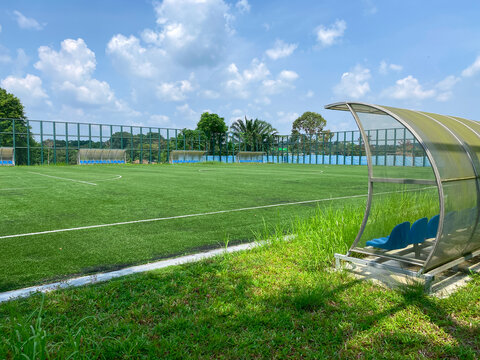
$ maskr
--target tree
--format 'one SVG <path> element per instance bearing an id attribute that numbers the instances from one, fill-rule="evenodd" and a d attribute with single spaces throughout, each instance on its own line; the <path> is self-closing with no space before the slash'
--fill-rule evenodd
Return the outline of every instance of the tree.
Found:
<path id="1" fill-rule="evenodd" d="M 268 142 L 273 136 L 277 134 L 277 131 L 272 125 L 265 121 L 257 119 L 247 119 L 245 115 L 245 121 L 239 119 L 234 122 L 231 126 L 232 135 L 236 141 L 242 142 L 245 144 L 248 151 L 257 148 L 260 143 Z"/>
<path id="2" fill-rule="evenodd" d="M 0 88 L 0 119 L 27 119 L 24 112 L 24 108 L 22 104 L 18 98 L 12 94 L 8 93 L 4 88 Z"/>
<path id="3" fill-rule="evenodd" d="M 224 118 L 219 117 L 217 114 L 205 112 L 201 116 L 200 120 L 197 124 L 197 129 L 204 133 L 208 137 L 206 138 L 211 138 L 215 134 L 221 134 L 227 132 L 228 128 L 225 122 Z"/>
<path id="4" fill-rule="evenodd" d="M 32 135 L 28 136 L 27 134 L 30 129 L 27 125 L 23 106 L 20 100 L 14 95 L 9 93 L 4 89 L 0 87 L 0 146 L 12 147 L 14 143 L 13 134 L 15 130 L 15 158 L 17 164 L 26 164 L 27 162 L 28 155 L 26 147 L 28 142 L 30 146 L 35 146 L 35 142 Z"/>
<path id="5" fill-rule="evenodd" d="M 319 114 L 314 112 L 304 112 L 302 116 L 301 116 L 295 120 L 292 126 L 292 134 L 297 135 L 302 133 L 310 135 L 318 135 L 322 133 L 324 128 L 326 124 L 326 120 Z"/>

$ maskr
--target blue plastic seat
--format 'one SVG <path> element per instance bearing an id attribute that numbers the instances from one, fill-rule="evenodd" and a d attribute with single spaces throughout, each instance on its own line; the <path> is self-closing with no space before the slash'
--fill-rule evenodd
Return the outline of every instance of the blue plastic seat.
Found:
<path id="1" fill-rule="evenodd" d="M 410 226 L 410 222 L 403 222 L 403 223 L 396 225 L 389 236 L 375 239 L 366 242 L 366 246 L 371 246 L 388 250 L 400 249 L 405 247 L 408 245 L 408 241 Z"/>
<path id="2" fill-rule="evenodd" d="M 415 221 L 412 225 L 409 232 L 408 244 L 416 244 L 421 243 L 425 241 L 427 235 L 428 219 L 429 218 L 425 217 Z"/>
<path id="3" fill-rule="evenodd" d="M 438 214 L 434 216 L 428 221 L 427 228 L 427 233 L 426 238 L 435 238 L 437 234 L 439 223 L 439 216 Z"/>

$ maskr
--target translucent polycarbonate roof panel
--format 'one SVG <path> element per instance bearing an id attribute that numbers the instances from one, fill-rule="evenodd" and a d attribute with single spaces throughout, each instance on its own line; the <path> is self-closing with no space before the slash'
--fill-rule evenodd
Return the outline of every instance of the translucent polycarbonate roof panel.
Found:
<path id="1" fill-rule="evenodd" d="M 419 216 L 430 218 L 437 214 L 441 217 L 436 238 L 427 240 L 421 251 L 415 251 L 415 258 L 409 262 L 418 261 L 424 272 L 433 269 L 480 249 L 479 203 L 480 179 L 480 123 L 462 118 L 403 109 L 352 102 L 327 105 L 325 108 L 352 112 L 369 147 L 369 200 L 364 221 L 351 251 L 364 247 L 367 253 L 374 253 L 387 258 L 391 251 L 368 248 L 366 242 L 373 237 L 385 236 L 398 223 L 404 221 L 412 222 Z M 411 257 L 412 251 L 408 252 L 408 246 L 406 251 L 394 251 L 397 257 Z M 398 212 L 390 214 L 388 209 L 397 202 L 399 207 Z M 422 158 L 423 162 L 416 170 L 415 157 Z M 385 212 L 386 220 L 377 215 Z"/>
<path id="2" fill-rule="evenodd" d="M 456 137 L 447 129 L 434 120 L 417 111 L 388 107 L 384 107 L 403 120 L 416 132 L 421 140 L 434 157 L 439 174 L 442 180 L 470 177 L 476 176 L 475 175 L 471 161 L 462 145 Z"/>

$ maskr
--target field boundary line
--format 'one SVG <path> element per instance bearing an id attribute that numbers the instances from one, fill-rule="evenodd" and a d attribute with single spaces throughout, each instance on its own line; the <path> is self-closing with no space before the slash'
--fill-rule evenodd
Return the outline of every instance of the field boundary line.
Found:
<path id="1" fill-rule="evenodd" d="M 88 275 L 48 284 L 7 291 L 0 293 L 0 304 L 15 299 L 28 297 L 36 293 L 45 293 L 65 288 L 70 288 L 88 285 L 107 281 L 112 279 L 134 274 L 147 272 L 172 266 L 176 266 L 188 263 L 197 262 L 205 259 L 214 257 L 218 255 L 253 249 L 265 243 L 265 241 L 248 243 L 215 249 L 209 251 L 173 258 L 158 261 L 141 265 L 133 266 L 113 271 Z M 284 240 L 288 240 L 291 236 L 287 235 Z"/>
<path id="2" fill-rule="evenodd" d="M 122 178 L 122 175 L 115 175 L 115 177 L 104 179 L 95 179 L 90 181 L 94 181 L 99 182 L 102 181 L 107 181 L 118 180 Z"/>
<path id="3" fill-rule="evenodd" d="M 50 175 L 34 172 L 29 171 L 28 173 L 32 174 L 36 174 L 36 175 L 48 177 L 58 179 L 70 181 L 86 184 L 96 186 L 98 185 L 95 183 L 79 180 L 67 178 Z"/>
<path id="4" fill-rule="evenodd" d="M 358 195 L 353 195 L 329 198 L 318 199 L 276 204 L 258 206 L 216 211 L 202 213 L 190 214 L 156 218 L 136 220 L 104 224 L 91 225 L 78 227 L 52 230 L 20 234 L 16 234 L 0 236 L 0 239 L 23 237 L 56 233 L 91 229 L 116 226 L 132 224 L 153 222 L 170 220 L 194 217 L 198 217 L 228 213 L 270 208 L 305 204 L 339 200 L 353 199 L 356 198 L 367 197 L 369 194 L 356 194 Z M 374 195 L 382 195 L 403 192 L 404 191 L 392 191 L 389 192 L 378 193 Z M 417 191 L 436 187 L 427 187 L 429 188 L 406 190 L 405 191 Z"/>

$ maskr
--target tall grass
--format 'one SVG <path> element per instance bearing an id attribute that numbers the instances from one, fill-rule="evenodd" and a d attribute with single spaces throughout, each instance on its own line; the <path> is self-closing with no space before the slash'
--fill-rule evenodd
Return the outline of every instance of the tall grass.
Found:
<path id="1" fill-rule="evenodd" d="M 315 215 L 309 218 L 298 218 L 291 224 L 276 225 L 270 229 L 266 224 L 262 233 L 257 234 L 257 238 L 270 239 L 270 243 L 282 245 L 285 234 L 290 234 L 289 242 L 295 244 L 296 251 L 298 251 L 298 261 L 302 261 L 308 269 L 319 269 L 331 264 L 335 253 L 345 253 L 350 247 L 358 234 L 365 212 L 365 202 L 353 201 L 344 203 L 342 208 L 332 206 L 325 208 L 317 208 Z M 421 217 L 430 217 L 438 213 L 438 198 L 435 191 L 429 191 L 389 193 L 381 196 L 374 196 L 366 227 L 358 246 L 364 246 L 366 241 L 375 238 L 389 235 L 394 226 L 405 221 L 413 222 Z"/>

